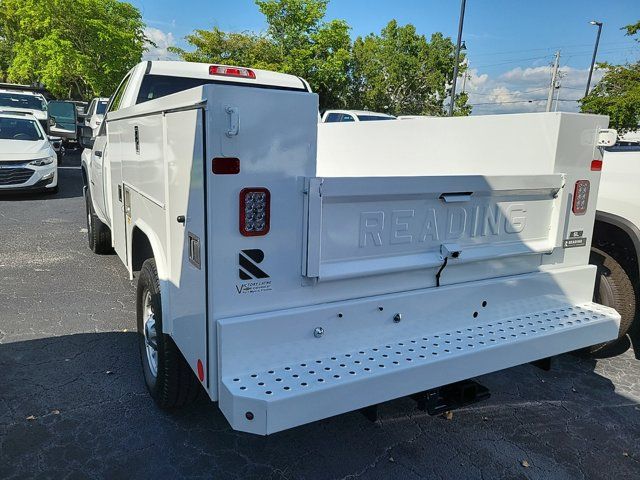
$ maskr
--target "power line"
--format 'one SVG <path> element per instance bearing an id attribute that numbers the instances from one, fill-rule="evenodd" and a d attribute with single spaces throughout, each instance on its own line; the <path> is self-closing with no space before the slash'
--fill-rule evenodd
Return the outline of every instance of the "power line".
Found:
<path id="1" fill-rule="evenodd" d="M 558 49 L 565 50 L 571 47 L 581 47 L 590 46 L 593 44 L 569 44 L 569 45 L 546 47 L 544 47 L 529 49 L 516 50 L 497 52 L 488 52 L 480 53 L 473 56 L 482 56 L 507 54 L 516 53 L 521 53 L 539 51 L 546 51 L 544 50 L 554 51 Z M 628 41 L 626 42 L 602 42 L 601 45 L 619 45 L 621 44 L 630 46 L 637 46 L 635 41 Z"/>
<path id="2" fill-rule="evenodd" d="M 523 61 L 543 59 L 547 59 L 551 56 L 549 55 L 546 55 L 542 56 L 525 58 L 521 58 L 508 60 L 503 61 L 499 63 L 479 65 L 474 65 L 474 68 L 496 66 L 508 64 L 521 62 Z"/>
<path id="3" fill-rule="evenodd" d="M 532 93 L 540 91 L 547 90 L 548 87 L 541 87 L 543 88 L 527 89 L 521 92 L 517 90 L 517 93 L 521 93 L 526 94 Z M 488 93 L 484 93 L 467 91 L 466 93 L 470 95 L 489 96 L 495 96 L 496 94 L 492 92 Z"/>
<path id="4" fill-rule="evenodd" d="M 548 55 L 534 57 L 518 58 L 506 59 L 497 63 L 474 65 L 474 68 L 481 68 L 497 66 L 510 64 L 534 60 L 542 60 L 551 58 L 551 54 L 546 54 Z M 599 53 L 604 54 L 627 53 L 631 54 L 635 53 L 635 49 L 631 48 L 624 48 L 620 49 L 599 50 Z M 585 51 L 573 52 L 569 51 L 564 53 L 567 54 L 567 61 L 574 57 L 591 55 L 593 52 Z M 478 55 L 471 55 L 467 55 L 474 58 Z"/>
<path id="5" fill-rule="evenodd" d="M 527 103 L 546 102 L 548 99 L 530 99 L 528 100 L 517 100 L 513 101 L 493 102 L 478 103 L 474 104 L 469 104 L 470 106 L 474 106 L 497 105 L 510 104 L 523 103 Z M 577 102 L 581 99 L 560 99 L 556 101 L 565 102 Z"/>

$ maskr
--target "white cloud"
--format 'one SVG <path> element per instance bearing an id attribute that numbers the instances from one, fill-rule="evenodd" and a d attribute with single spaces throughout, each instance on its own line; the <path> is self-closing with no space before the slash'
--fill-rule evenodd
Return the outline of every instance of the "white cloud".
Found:
<path id="1" fill-rule="evenodd" d="M 170 32 L 166 32 L 157 28 L 147 26 L 144 31 L 145 35 L 156 46 L 154 47 L 151 43 L 147 44 L 147 50 L 143 56 L 143 60 L 176 60 L 177 56 L 173 53 L 169 52 L 168 48 L 175 45 L 175 40 L 174 35 Z"/>
<path id="2" fill-rule="evenodd" d="M 473 114 L 483 114 L 533 112 L 545 110 L 551 76 L 551 66 L 538 66 L 536 67 L 516 67 L 495 77 L 485 74 L 480 74 L 477 69 L 470 69 L 467 74 L 465 90 L 469 95 L 469 103 L 474 105 Z M 560 83 L 558 111 L 578 111 L 580 105 L 576 101 L 584 95 L 588 73 L 588 69 L 576 69 L 572 67 L 566 66 L 560 68 Z M 602 78 L 603 72 L 596 69 L 593 76 L 592 86 Z M 555 109 L 555 100 L 552 108 Z"/>

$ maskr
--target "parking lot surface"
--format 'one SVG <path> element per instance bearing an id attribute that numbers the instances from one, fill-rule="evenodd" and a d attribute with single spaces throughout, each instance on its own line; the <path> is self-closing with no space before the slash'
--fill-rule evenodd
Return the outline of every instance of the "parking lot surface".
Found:
<path id="1" fill-rule="evenodd" d="M 181 411 L 165 413 L 156 408 L 144 387 L 136 341 L 134 286 L 116 255 L 96 256 L 88 249 L 78 152 L 68 156 L 60 172 L 60 193 L 54 196 L 0 197 L 0 478 L 204 478 L 303 479 L 531 478 L 536 479 L 601 478 L 640 478 L 640 364 L 631 348 L 613 357 L 596 359 L 568 354 L 555 359 L 549 373 L 528 364 L 479 378 L 491 391 L 491 399 L 456 411 L 450 416 L 432 417 L 416 409 L 414 401 L 404 398 L 381 405 L 379 422 L 372 423 L 357 411 L 263 438 L 232 431 L 215 405 L 204 399 Z"/>

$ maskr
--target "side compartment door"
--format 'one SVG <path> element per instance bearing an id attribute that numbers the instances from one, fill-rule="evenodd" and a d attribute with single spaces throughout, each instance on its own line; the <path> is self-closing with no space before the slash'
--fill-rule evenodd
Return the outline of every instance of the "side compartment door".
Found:
<path id="1" fill-rule="evenodd" d="M 209 389 L 209 370 L 207 340 L 208 336 L 206 286 L 206 265 L 205 190 L 204 113 L 202 108 L 168 113 L 165 117 L 165 148 L 167 191 L 165 195 L 167 212 L 167 246 L 169 266 L 168 290 L 169 294 L 169 312 L 163 317 L 171 323 L 164 326 L 165 331 L 170 331 L 173 339 L 204 386 Z"/>

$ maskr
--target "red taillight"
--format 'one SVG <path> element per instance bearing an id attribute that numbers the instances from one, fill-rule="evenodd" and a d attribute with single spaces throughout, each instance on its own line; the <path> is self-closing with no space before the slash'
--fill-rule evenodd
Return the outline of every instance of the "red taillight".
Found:
<path id="1" fill-rule="evenodd" d="M 265 188 L 246 188 L 241 190 L 239 198 L 239 227 L 240 233 L 244 236 L 260 236 L 265 235 L 269 232 L 270 224 L 270 192 Z"/>
<path id="2" fill-rule="evenodd" d="M 238 174 L 240 171 L 240 160 L 237 158 L 217 157 L 212 160 L 212 172 L 215 174 L 227 175 L 232 174 Z"/>
<path id="3" fill-rule="evenodd" d="M 215 75 L 228 76 L 255 79 L 256 77 L 255 72 L 249 69 L 240 67 L 234 67 L 219 65 L 211 65 L 209 68 L 209 75 Z"/>
<path id="4" fill-rule="evenodd" d="M 601 160 L 592 160 L 591 165 L 591 171 L 601 171 L 602 169 L 603 161 Z"/>
<path id="5" fill-rule="evenodd" d="M 573 199 L 572 212 L 576 215 L 583 215 L 586 213 L 588 204 L 590 188 L 590 184 L 589 180 L 578 180 L 575 185 Z"/>

